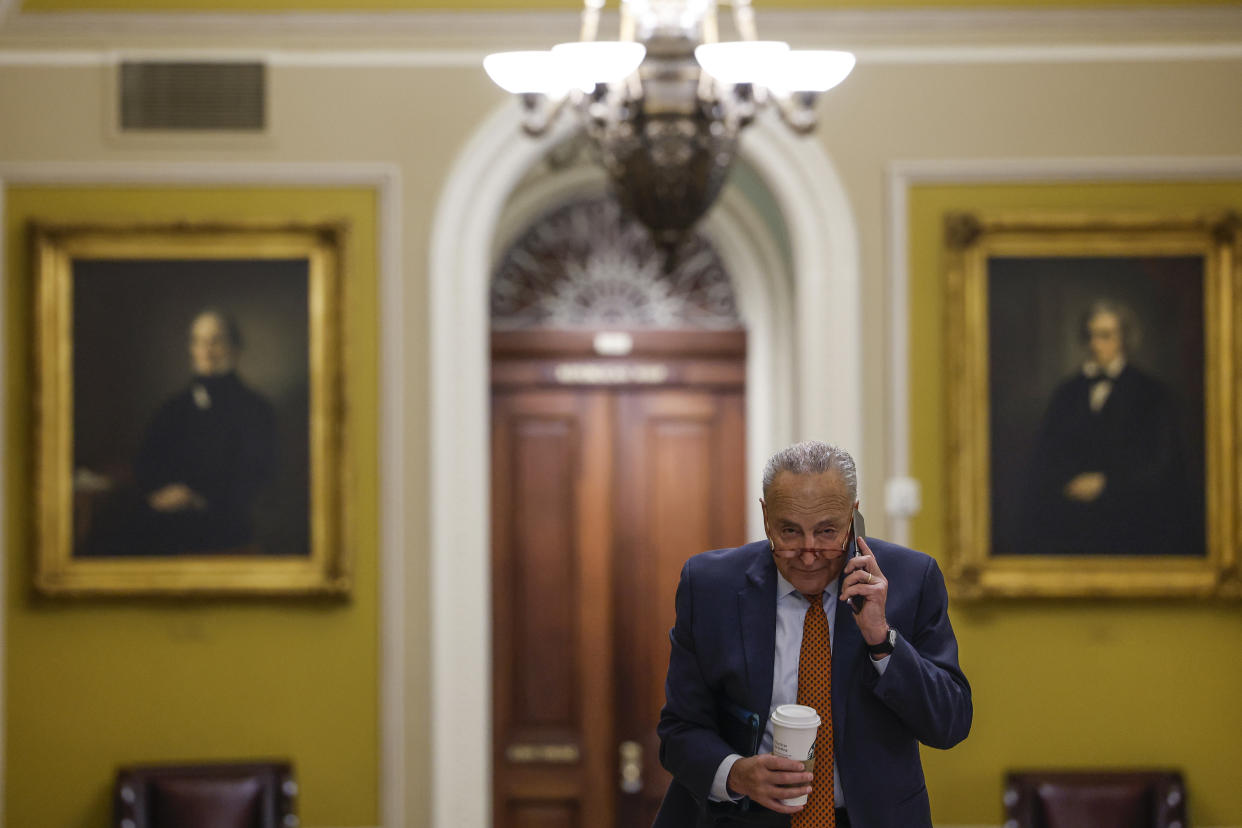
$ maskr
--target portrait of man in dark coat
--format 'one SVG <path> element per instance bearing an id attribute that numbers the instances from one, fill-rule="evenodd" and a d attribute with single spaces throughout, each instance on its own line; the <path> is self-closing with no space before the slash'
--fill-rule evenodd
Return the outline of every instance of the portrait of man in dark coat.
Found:
<path id="1" fill-rule="evenodd" d="M 138 549 L 167 553 L 231 550 L 241 551 L 254 542 L 253 508 L 257 496 L 273 481 L 276 452 L 275 416 L 270 402 L 243 382 L 235 371 L 244 345 L 236 321 L 222 311 L 210 308 L 197 314 L 187 335 L 192 372 L 190 381 L 162 404 L 146 428 L 134 465 L 137 486 L 143 501 L 134 543 Z"/>
<path id="2" fill-rule="evenodd" d="M 1086 356 L 1080 370 L 1058 384 L 1044 413 L 1031 457 L 1026 552 L 1037 554 L 1169 554 L 1185 543 L 1189 533 L 1185 495 L 1189 484 L 1183 435 L 1175 397 L 1167 385 L 1132 362 L 1141 335 L 1134 312 L 1125 304 L 1103 299 L 1093 302 L 1082 315 L 1079 329 Z"/>
<path id="3" fill-rule="evenodd" d="M 270 401 L 244 381 L 236 372 L 244 350 L 241 330 L 235 319 L 222 309 L 206 308 L 194 315 L 186 335 L 190 374 L 188 381 L 166 398 L 146 420 L 131 465 L 132 471 L 114 479 L 97 478 L 103 499 L 80 552 L 87 555 L 261 554 L 256 541 L 255 504 L 273 483 L 277 464 L 277 417 Z"/>
<path id="4" fill-rule="evenodd" d="M 136 572 L 133 583 L 151 584 L 165 572 L 176 589 L 194 590 L 228 568 L 260 566 L 256 558 L 308 559 L 311 555 L 312 380 L 325 372 L 312 353 L 311 284 L 308 259 L 129 257 L 83 259 L 73 262 L 71 334 L 72 559 L 114 559 L 94 571 Z M 220 559 L 164 565 L 158 559 Z M 334 457 L 326 457 L 320 467 L 330 471 Z"/>

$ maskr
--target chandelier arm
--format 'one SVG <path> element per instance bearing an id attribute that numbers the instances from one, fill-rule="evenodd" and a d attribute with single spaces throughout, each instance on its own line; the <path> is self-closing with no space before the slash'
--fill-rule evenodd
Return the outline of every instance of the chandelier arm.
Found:
<path id="1" fill-rule="evenodd" d="M 752 123 L 762 103 L 763 88 L 747 83 L 734 84 L 725 109 L 727 117 L 731 122 L 730 126 L 735 132 L 743 129 Z"/>
<path id="2" fill-rule="evenodd" d="M 575 93 L 575 107 L 580 121 L 591 138 L 597 142 L 603 141 L 611 122 L 625 119 L 622 110 L 625 98 L 615 85 L 598 84 L 589 92 Z"/>
<path id="3" fill-rule="evenodd" d="M 630 101 L 638 101 L 642 99 L 644 94 L 641 78 L 639 72 L 635 71 L 628 76 L 625 80 L 626 95 Z"/>
<path id="4" fill-rule="evenodd" d="M 773 96 L 782 120 L 788 127 L 798 134 L 805 135 L 812 133 L 816 128 L 818 124 L 816 105 L 819 93 L 811 91 L 798 91 L 786 96 Z"/>
<path id="5" fill-rule="evenodd" d="M 531 137 L 539 137 L 546 133 L 551 125 L 557 120 L 566 100 L 565 95 L 553 100 L 548 95 L 541 93 L 522 93 L 518 95 L 522 110 L 521 125 L 524 132 Z"/>
<path id="6" fill-rule="evenodd" d="M 634 41 L 636 38 L 636 21 L 634 12 L 630 3 L 625 0 L 622 0 L 620 7 L 620 17 L 619 40 L 624 41 Z"/>
<path id="7" fill-rule="evenodd" d="M 750 0 L 731 0 L 733 6 L 735 23 L 741 39 L 749 41 L 758 40 L 754 12 Z"/>
<path id="8" fill-rule="evenodd" d="M 582 15 L 580 34 L 579 40 L 583 42 L 589 42 L 597 39 L 600 14 L 605 0 L 584 0 L 584 7 Z"/>
<path id="9" fill-rule="evenodd" d="M 705 103 L 711 104 L 719 100 L 723 97 L 722 91 L 717 81 L 706 71 L 699 72 L 696 94 L 699 100 Z"/>
<path id="10" fill-rule="evenodd" d="M 719 31 L 717 11 L 717 2 L 713 0 L 703 19 L 702 26 L 702 32 L 701 43 L 712 43 L 719 42 Z"/>

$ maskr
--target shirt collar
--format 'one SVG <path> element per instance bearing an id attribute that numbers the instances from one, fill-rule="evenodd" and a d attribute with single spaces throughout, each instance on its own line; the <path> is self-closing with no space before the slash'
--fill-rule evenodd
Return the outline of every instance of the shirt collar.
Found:
<path id="1" fill-rule="evenodd" d="M 1126 364 L 1124 356 L 1119 356 L 1107 365 L 1103 366 L 1093 360 L 1089 360 L 1083 364 L 1083 374 L 1087 377 L 1093 379 L 1099 377 L 1101 378 L 1116 379 L 1123 370 Z"/>
<path id="2" fill-rule="evenodd" d="M 801 593 L 784 577 L 777 568 L 777 598 L 778 602 L 792 594 L 796 594 L 801 598 Z M 839 578 L 832 580 L 827 586 L 824 592 L 835 599 L 839 588 Z"/>

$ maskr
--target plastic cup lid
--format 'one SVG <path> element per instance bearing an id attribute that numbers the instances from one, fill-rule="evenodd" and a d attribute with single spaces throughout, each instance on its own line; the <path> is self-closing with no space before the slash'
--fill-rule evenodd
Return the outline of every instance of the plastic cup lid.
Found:
<path id="1" fill-rule="evenodd" d="M 777 707 L 771 716 L 773 723 L 796 728 L 807 728 L 818 727 L 821 722 L 820 717 L 815 709 L 807 706 L 794 704 L 785 704 Z"/>

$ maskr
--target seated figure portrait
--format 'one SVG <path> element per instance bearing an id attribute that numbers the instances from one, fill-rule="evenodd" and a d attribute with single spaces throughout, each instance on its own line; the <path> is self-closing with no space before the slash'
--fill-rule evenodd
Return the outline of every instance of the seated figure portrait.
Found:
<path id="1" fill-rule="evenodd" d="M 195 315 L 188 332 L 189 381 L 165 400 L 146 424 L 132 466 L 132 481 L 114 488 L 107 508 L 101 509 L 80 552 L 87 555 L 256 554 L 254 515 L 256 502 L 273 481 L 276 462 L 276 420 L 272 403 L 242 380 L 237 371 L 243 351 L 242 334 L 234 319 L 223 311 L 209 307 Z M 113 488 L 110 480 L 97 488 Z"/>
<path id="2" fill-rule="evenodd" d="M 1166 384 L 1133 362 L 1140 335 L 1135 315 L 1125 304 L 1097 299 L 1081 315 L 1080 334 L 1085 353 L 1081 369 L 1058 384 L 1045 411 L 1031 455 L 1026 523 L 1026 552 L 1033 554 L 1174 554 L 1188 538 L 1186 450 L 1175 396 Z"/>

